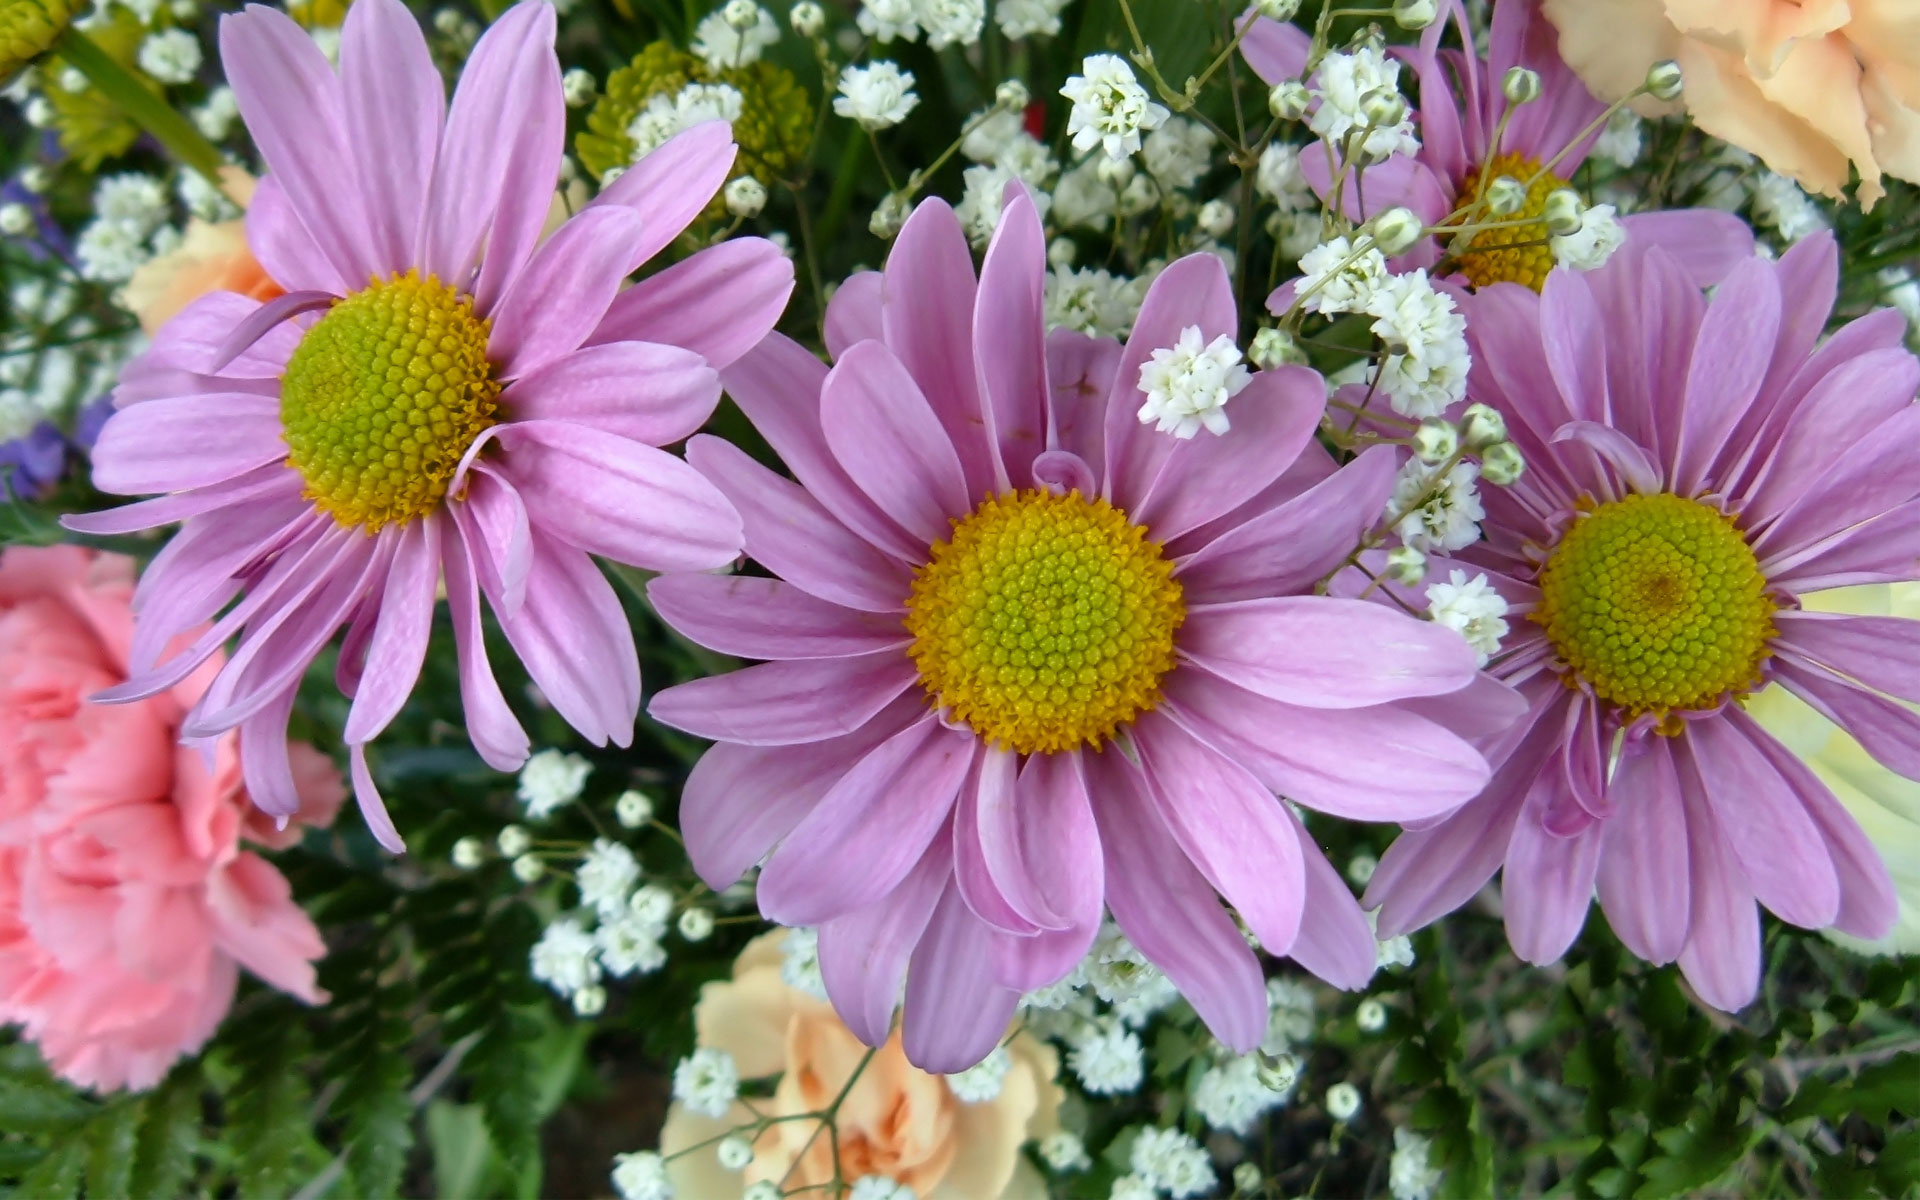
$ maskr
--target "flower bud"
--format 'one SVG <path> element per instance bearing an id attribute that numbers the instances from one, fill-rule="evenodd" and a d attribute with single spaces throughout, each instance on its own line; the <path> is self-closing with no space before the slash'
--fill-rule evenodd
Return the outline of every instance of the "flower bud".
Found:
<path id="1" fill-rule="evenodd" d="M 581 68 L 571 68 L 564 73 L 562 80 L 564 101 L 568 107 L 577 108 L 584 106 L 594 99 L 597 91 L 597 83 L 592 73 Z"/>
<path id="2" fill-rule="evenodd" d="M 1391 127 L 1399 124 L 1407 115 L 1407 105 L 1405 100 L 1398 92 L 1385 88 L 1374 88 L 1360 98 L 1358 109 L 1372 127 Z"/>
<path id="3" fill-rule="evenodd" d="M 1377 248 L 1384 254 L 1391 257 L 1403 253 L 1415 244 L 1424 232 L 1424 223 L 1413 211 L 1405 207 L 1394 207 L 1376 216 L 1371 224 L 1372 238 Z"/>
<path id="4" fill-rule="evenodd" d="M 1289 80 L 1273 86 L 1269 92 L 1269 110 L 1274 117 L 1288 121 L 1297 121 L 1304 116 L 1312 98 L 1304 83 L 1297 80 Z"/>
<path id="5" fill-rule="evenodd" d="M 1117 159 L 1104 156 L 1095 167 L 1097 178 L 1117 189 L 1123 189 L 1134 179 L 1136 172 L 1135 164 L 1130 157 Z"/>
<path id="6" fill-rule="evenodd" d="M 1347 1122 L 1357 1115 L 1360 1108 L 1362 1099 L 1358 1089 L 1349 1083 L 1339 1082 L 1328 1088 L 1325 1099 L 1328 1115 L 1337 1122 Z"/>
<path id="7" fill-rule="evenodd" d="M 722 11 L 723 22 L 737 31 L 743 31 L 754 28 L 759 20 L 760 10 L 756 0 L 728 0 Z"/>
<path id="8" fill-rule="evenodd" d="M 455 867 L 464 870 L 471 870 L 481 865 L 485 858 L 485 846 L 478 837 L 468 836 L 459 839 L 453 847 L 450 856 L 452 862 Z"/>
<path id="9" fill-rule="evenodd" d="M 1509 486 L 1524 473 L 1524 459 L 1512 442 L 1504 441 L 1487 446 L 1480 454 L 1481 478 L 1496 486 Z"/>
<path id="10" fill-rule="evenodd" d="M 1251 1196 L 1258 1193 L 1264 1180 L 1259 1167 L 1253 1162 L 1242 1162 L 1235 1166 L 1232 1175 L 1233 1184 L 1236 1192 Z"/>
<path id="11" fill-rule="evenodd" d="M 1428 567 L 1427 556 L 1418 548 L 1402 545 L 1387 552 L 1385 572 L 1392 581 L 1408 586 L 1417 586 L 1424 580 Z"/>
<path id="12" fill-rule="evenodd" d="M 767 199 L 766 189 L 759 181 L 751 176 L 742 176 L 728 183 L 724 189 L 725 203 L 729 213 L 738 218 L 751 218 L 758 215 L 764 207 Z"/>
<path id="13" fill-rule="evenodd" d="M 1502 80 L 1502 93 L 1511 105 L 1519 105 L 1532 102 L 1540 96 L 1542 88 L 1541 78 L 1537 72 L 1523 66 L 1515 66 L 1508 69 Z"/>
<path id="14" fill-rule="evenodd" d="M 1683 90 L 1683 76 L 1679 64 L 1672 60 L 1664 60 L 1654 64 L 1647 73 L 1645 85 L 1649 93 L 1658 99 L 1665 101 L 1677 98 Z"/>
<path id="15" fill-rule="evenodd" d="M 772 1182 L 763 1180 L 755 1183 L 744 1192 L 742 1200 L 783 1200 L 786 1194 L 778 1185 Z"/>
<path id="16" fill-rule="evenodd" d="M 691 942 L 701 941 L 712 934 L 716 921 L 711 911 L 704 908 L 689 908 L 682 912 L 676 924 L 682 937 Z"/>
<path id="17" fill-rule="evenodd" d="M 1412 437 L 1412 443 L 1415 454 L 1424 463 L 1431 465 L 1441 463 L 1455 456 L 1459 448 L 1459 432 L 1451 423 L 1441 418 L 1429 418 L 1422 421 Z"/>
<path id="18" fill-rule="evenodd" d="M 597 984 L 589 984 L 575 992 L 572 997 L 572 1005 L 576 1014 L 582 1017 L 594 1017 L 604 1011 L 607 1000 L 607 995 L 604 987 Z"/>
<path id="19" fill-rule="evenodd" d="M 544 875 L 545 871 L 544 863 L 532 854 L 523 854 L 513 860 L 511 870 L 516 879 L 524 884 L 534 883 Z"/>
<path id="20" fill-rule="evenodd" d="M 790 26 L 799 36 L 810 39 L 818 36 L 824 28 L 825 16 L 822 6 L 814 0 L 802 0 L 791 7 L 788 16 Z"/>
<path id="21" fill-rule="evenodd" d="M 739 1136 L 729 1136 L 721 1140 L 716 1148 L 716 1158 L 723 1168 L 736 1171 L 742 1170 L 753 1161 L 754 1155 L 752 1144 L 747 1138 Z"/>
<path id="22" fill-rule="evenodd" d="M 888 194 L 875 209 L 869 221 L 869 230 L 875 236 L 884 240 L 890 240 L 897 235 L 909 214 L 909 205 L 905 196 L 897 192 Z"/>
<path id="23" fill-rule="evenodd" d="M 632 829 L 645 825 L 652 817 L 654 810 L 653 801 L 643 792 L 630 789 L 619 796 L 615 802 L 615 816 L 622 827 Z"/>
<path id="24" fill-rule="evenodd" d="M 1395 0 L 1392 11 L 1394 21 L 1399 27 L 1409 30 L 1421 30 L 1431 25 L 1438 18 L 1438 8 L 1434 0 Z"/>
<path id="25" fill-rule="evenodd" d="M 1386 1027 L 1388 1015 L 1385 1005 L 1376 999 L 1368 998 L 1359 1004 L 1356 1011 L 1356 1024 L 1361 1031 L 1367 1033 L 1377 1033 Z"/>
<path id="26" fill-rule="evenodd" d="M 1528 190 L 1522 183 L 1510 176 L 1501 175 L 1488 184 L 1484 197 L 1490 212 L 1497 216 L 1508 216 L 1520 211 L 1526 205 Z"/>
<path id="27" fill-rule="evenodd" d="M 1201 207 L 1197 216 L 1197 223 L 1200 229 L 1212 237 L 1223 237 L 1232 230 L 1236 215 L 1233 206 L 1224 200 L 1216 199 L 1208 202 Z"/>
<path id="28" fill-rule="evenodd" d="M 1023 82 L 1017 79 L 1010 79 L 1001 83 L 995 90 L 995 103 L 1002 110 L 1016 114 L 1024 113 L 1031 101 L 1030 91 Z"/>
<path id="29" fill-rule="evenodd" d="M 1286 364 L 1305 364 L 1309 361 L 1306 353 L 1294 337 L 1279 328 L 1267 327 L 1259 330 L 1253 338 L 1248 351 L 1248 359 L 1257 369 L 1270 370 Z"/>
<path id="30" fill-rule="evenodd" d="M 1565 237 L 1579 232 L 1584 218 L 1584 206 L 1579 196 L 1572 189 L 1561 188 L 1550 193 L 1546 199 L 1542 213 L 1542 222 L 1552 235 Z"/>
<path id="31" fill-rule="evenodd" d="M 1461 427 L 1464 444 L 1471 450 L 1478 451 L 1508 439 L 1504 419 L 1498 411 L 1485 404 L 1475 402 L 1464 410 Z"/>
<path id="32" fill-rule="evenodd" d="M 1291 21 L 1301 8 L 1301 0 L 1255 0 L 1254 6 L 1261 16 L 1278 21 Z"/>
<path id="33" fill-rule="evenodd" d="M 497 847 L 503 856 L 513 858 L 523 854 L 531 847 L 531 836 L 524 826 L 517 825 L 508 825 L 502 829 L 497 838 Z"/>
<path id="34" fill-rule="evenodd" d="M 1065 268 L 1071 266 L 1077 258 L 1077 244 L 1070 238 L 1063 236 L 1052 239 L 1048 246 L 1047 259 L 1050 266 L 1057 268 Z"/>
<path id="35" fill-rule="evenodd" d="M 1274 1091 L 1285 1092 L 1292 1088 L 1298 1079 L 1301 1067 L 1300 1060 L 1289 1052 L 1275 1056 L 1256 1050 L 1258 1056 L 1256 1074 L 1262 1085 Z"/>

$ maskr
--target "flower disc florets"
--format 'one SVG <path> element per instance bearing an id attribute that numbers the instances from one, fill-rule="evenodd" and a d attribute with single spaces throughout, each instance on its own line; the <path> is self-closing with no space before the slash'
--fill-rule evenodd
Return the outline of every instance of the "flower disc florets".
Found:
<path id="1" fill-rule="evenodd" d="M 1754 554 L 1732 520 L 1710 505 L 1670 494 L 1634 495 L 1602 506 L 1575 520 L 1554 550 L 1539 578 L 1540 606 L 1532 618 L 1543 626 L 1555 649 L 1597 696 L 1632 715 L 1712 708 L 1726 695 L 1757 686 L 1774 628 L 1767 584 Z"/>
<path id="2" fill-rule="evenodd" d="M 951 539 L 933 545 L 929 562 L 919 569 L 908 599 L 906 625 L 914 640 L 909 651 L 931 698 L 984 738 L 1021 753 L 1045 753 L 1098 744 L 1159 700 L 1159 681 L 1174 665 L 1174 634 L 1185 615 L 1181 589 L 1160 546 L 1105 500 L 1033 490 L 994 496 L 954 524 Z"/>
<path id="3" fill-rule="evenodd" d="M 1495 156 L 1483 171 L 1467 176 L 1458 190 L 1463 200 L 1481 195 L 1481 181 L 1507 176 L 1527 185 L 1525 202 L 1511 215 L 1496 218 L 1483 207 L 1470 218 L 1475 223 L 1497 220 L 1527 222 L 1457 236 L 1447 250 L 1457 270 L 1477 288 L 1504 281 L 1519 283 L 1539 292 L 1556 262 L 1549 240 L 1549 232 L 1542 219 L 1550 194 L 1567 187 L 1567 182 L 1550 171 L 1543 171 L 1538 161 L 1512 153 Z"/>
<path id="4" fill-rule="evenodd" d="M 500 386 L 486 357 L 490 323 L 474 314 L 471 298 L 413 271 L 371 285 L 334 305 L 304 336 L 289 360 L 282 384 L 281 417 L 291 465 L 305 480 L 307 497 L 342 525 L 359 525 L 371 531 L 426 515 L 441 500 L 463 455 L 478 435 L 492 424 Z"/>

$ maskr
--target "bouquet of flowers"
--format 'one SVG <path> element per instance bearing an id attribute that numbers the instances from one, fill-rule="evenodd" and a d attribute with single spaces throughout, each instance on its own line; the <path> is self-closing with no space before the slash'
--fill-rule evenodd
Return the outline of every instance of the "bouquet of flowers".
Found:
<path id="1" fill-rule="evenodd" d="M 1253 0 L 516 0 L 416 10 L 402 0 L 295 0 L 228 11 L 194 0 L 0 0 L 0 263 L 0 1185 L 21 1196 L 619 1196 L 627 1200 L 1786 1195 L 1914 1196 L 1919 1176 L 1920 933 L 1920 8 L 1907 0 Z"/>

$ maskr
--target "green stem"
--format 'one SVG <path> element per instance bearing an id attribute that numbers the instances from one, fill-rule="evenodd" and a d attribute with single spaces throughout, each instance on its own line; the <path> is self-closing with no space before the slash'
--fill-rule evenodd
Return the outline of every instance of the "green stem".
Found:
<path id="1" fill-rule="evenodd" d="M 69 25 L 53 45 L 54 53 L 81 72 L 96 88 L 153 137 L 179 162 L 197 171 L 218 187 L 223 158 L 218 150 L 183 116 L 145 86 L 83 32 Z"/>

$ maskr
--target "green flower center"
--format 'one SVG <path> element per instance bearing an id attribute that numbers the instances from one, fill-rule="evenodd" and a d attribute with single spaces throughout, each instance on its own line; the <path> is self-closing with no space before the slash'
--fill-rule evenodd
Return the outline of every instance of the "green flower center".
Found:
<path id="1" fill-rule="evenodd" d="M 1541 601 L 1534 616 L 1564 660 L 1604 700 L 1632 715 L 1712 708 L 1728 693 L 1756 687 L 1774 630 L 1771 601 L 1757 559 L 1732 519 L 1706 504 L 1669 494 L 1636 495 L 1603 505 L 1576 519 L 1553 551 L 1540 576 Z"/>
<path id="2" fill-rule="evenodd" d="M 460 461 L 477 436 L 491 425 L 500 389 L 486 356 L 490 323 L 474 314 L 470 297 L 412 271 L 374 284 L 336 303 L 305 335 L 289 361 L 282 383 L 281 416 L 291 465 L 304 478 L 307 498 L 341 524 L 371 531 L 427 515 L 441 500 Z"/>
<path id="3" fill-rule="evenodd" d="M 1022 753 L 1045 753 L 1098 744 L 1159 700 L 1159 681 L 1174 665 L 1174 634 L 1185 615 L 1181 589 L 1159 544 L 1104 500 L 1032 490 L 992 497 L 954 524 L 951 539 L 933 545 L 929 562 L 918 570 L 907 604 L 906 626 L 914 639 L 909 651 L 933 700 L 986 739 Z"/>

